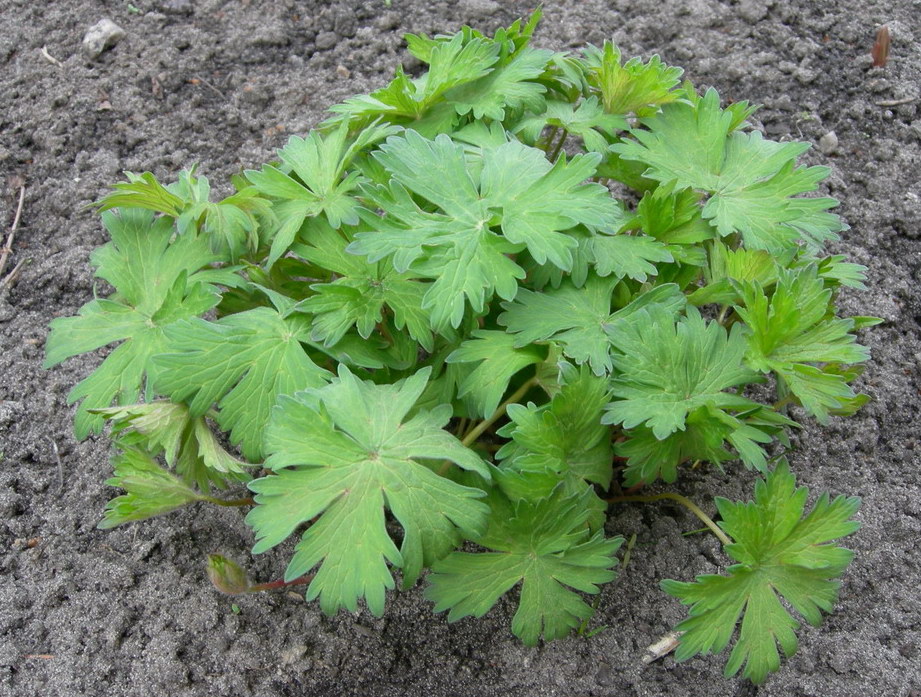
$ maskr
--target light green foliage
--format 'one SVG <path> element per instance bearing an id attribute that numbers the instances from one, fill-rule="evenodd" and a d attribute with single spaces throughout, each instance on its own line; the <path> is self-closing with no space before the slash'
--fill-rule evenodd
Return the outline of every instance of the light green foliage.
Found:
<path id="1" fill-rule="evenodd" d="M 587 525 L 589 509 L 584 502 L 592 492 L 587 491 L 583 497 L 565 497 L 558 494 L 534 503 L 522 501 L 513 506 L 497 498 L 486 534 L 475 539 L 478 544 L 492 551 L 485 553 L 454 552 L 434 565 L 426 595 L 435 602 L 435 612 L 450 610 L 448 620 L 453 621 L 469 616 L 480 617 L 490 610 L 503 595 L 521 583 L 518 608 L 512 620 L 512 632 L 528 645 L 535 645 L 542 636 L 547 640 L 563 637 L 592 614 L 592 608 L 569 588 L 591 594 L 598 593 L 598 585 L 614 579 L 615 554 L 623 538 L 606 539 L 601 531 L 592 535 Z"/>
<path id="2" fill-rule="evenodd" d="M 103 519 L 97 526 L 103 529 L 111 528 L 128 522 L 142 520 L 166 513 L 205 498 L 184 481 L 163 468 L 149 455 L 142 451 L 130 447 L 126 447 L 113 458 L 114 476 L 106 481 L 108 485 L 124 489 L 126 493 L 108 502 Z"/>
<path id="3" fill-rule="evenodd" d="M 478 500 L 484 493 L 440 477 L 423 463 L 447 458 L 461 467 L 489 476 L 485 464 L 442 428 L 451 416 L 446 406 L 406 418 L 426 386 L 430 370 L 424 369 L 397 385 L 380 386 L 361 381 L 343 367 L 337 380 L 326 387 L 281 400 L 274 410 L 265 438 L 270 455 L 264 464 L 276 474 L 250 483 L 260 505 L 246 517 L 258 536 L 255 552 L 265 551 L 288 537 L 299 524 L 320 516 L 304 534 L 285 575 L 288 581 L 321 564 L 308 590 L 308 599 L 319 597 L 324 612 L 333 613 L 341 607 L 355 610 L 357 598 L 363 597 L 374 614 L 383 613 L 385 589 L 394 586 L 386 561 L 403 570 L 404 585 L 412 585 L 423 569 L 458 544 L 461 531 L 474 536 L 483 532 L 489 508 Z M 405 531 L 399 551 L 386 531 L 384 508 L 391 511 Z"/>
<path id="4" fill-rule="evenodd" d="M 306 353 L 302 343 L 308 340 L 310 328 L 308 319 L 302 315 L 285 316 L 275 310 L 263 307 L 228 316 L 215 322 L 200 319 L 177 323 L 168 330 L 170 352 L 160 354 L 154 361 L 161 370 L 156 384 L 158 390 L 175 401 L 188 403 L 192 416 L 202 416 L 216 403 L 219 409 L 215 417 L 221 428 L 230 432 L 231 442 L 241 448 L 245 456 L 254 461 L 264 456 L 263 436 L 270 410 L 280 395 L 290 395 L 299 390 L 324 384 L 330 375 L 316 365 Z"/>
<path id="5" fill-rule="evenodd" d="M 759 132 L 744 132 L 737 130 L 751 111 L 743 101 L 724 110 L 719 107 L 719 95 L 711 87 L 702 98 L 690 93 L 691 101 L 680 101 L 663 107 L 662 114 L 644 121 L 650 130 L 638 129 L 631 132 L 636 139 L 613 147 L 624 159 L 640 161 L 648 167 L 644 175 L 658 181 L 669 190 L 694 189 L 710 195 L 703 209 L 703 217 L 711 222 L 722 237 L 738 232 L 749 248 L 781 254 L 801 239 L 816 245 L 836 237 L 842 226 L 839 218 L 825 211 L 838 203 L 832 198 L 792 198 L 797 195 L 815 190 L 818 182 L 829 175 L 826 167 L 796 167 L 795 160 L 810 146 L 797 142 L 781 143 L 765 140 Z"/>
<path id="6" fill-rule="evenodd" d="M 656 438 L 663 439 L 677 430 L 683 430 L 688 413 L 702 406 L 741 410 L 758 406 L 750 400 L 725 390 L 755 381 L 755 374 L 741 364 L 747 345 L 741 326 L 737 325 L 728 333 L 716 322 L 706 322 L 694 308 L 689 308 L 686 316 L 675 323 L 667 310 L 655 306 L 636 312 L 630 321 L 621 323 L 612 338 L 617 351 L 612 358 L 620 375 L 612 381 L 612 393 L 618 399 L 608 405 L 604 422 L 620 424 L 627 429 L 644 423 L 651 428 Z"/>
<path id="7" fill-rule="evenodd" d="M 801 404 L 821 421 L 826 421 L 830 411 L 844 408 L 857 397 L 838 370 L 825 371 L 811 364 L 816 363 L 848 364 L 861 363 L 870 358 L 867 349 L 857 344 L 853 334 L 854 320 L 835 318 L 831 307 L 832 291 L 825 287 L 814 266 L 798 270 L 779 270 L 775 290 L 769 297 L 758 282 L 743 283 L 740 292 L 744 306 L 737 307 L 738 314 L 752 330 L 746 362 L 753 368 L 763 372 L 774 371 Z"/>
<path id="8" fill-rule="evenodd" d="M 93 374 L 76 385 L 67 397 L 69 402 L 81 401 L 75 421 L 76 435 L 81 439 L 101 429 L 102 417 L 90 413 L 90 409 L 107 407 L 114 401 L 120 404 L 133 404 L 141 395 L 150 396 L 147 381 L 152 368 L 152 356 L 165 350 L 164 328 L 182 319 L 202 314 L 216 305 L 220 298 L 214 285 L 206 282 L 208 271 L 199 271 L 219 258 L 210 251 L 207 238 L 193 234 L 183 235 L 171 243 L 172 227 L 168 218 L 154 219 L 152 214 L 137 208 L 103 213 L 103 221 L 113 241 L 93 252 L 92 260 L 98 276 L 113 286 L 116 291 L 106 299 L 95 299 L 82 307 L 79 316 L 54 319 L 46 345 L 45 367 L 51 367 L 70 357 L 117 342 L 121 342 Z"/>
<path id="9" fill-rule="evenodd" d="M 233 177 L 234 194 L 212 202 L 210 180 L 190 169 L 166 186 L 149 173 L 130 175 L 97 203 L 112 240 L 92 255 L 97 276 L 108 284 L 76 316 L 54 319 L 46 345 L 46 366 L 111 345 L 101 365 L 70 392 L 81 439 L 110 420 L 116 451 L 112 484 L 126 490 L 107 507 L 103 527 L 155 516 L 198 501 L 246 507 L 259 553 L 299 536 L 285 573 L 328 613 L 365 607 L 380 615 L 398 574 L 407 590 L 430 568 L 428 596 L 453 619 L 484 614 L 509 593 L 513 632 L 528 644 L 564 636 L 593 613 L 583 597 L 613 578 L 619 537 L 606 538 L 607 507 L 650 498 L 624 489 L 676 482 L 688 466 L 767 474 L 752 505 L 719 503 L 736 565 L 724 576 L 666 587 L 692 606 L 679 657 L 724 648 L 744 613 L 730 667 L 759 681 L 777 666 L 775 640 L 789 653 L 793 627 L 776 593 L 810 621 L 831 607 L 834 582 L 848 559 L 823 543 L 850 530 L 842 515 L 854 505 L 823 499 L 801 523 L 802 501 L 785 466 L 769 471 L 799 419 L 852 415 L 869 398 L 852 388 L 869 356 L 856 337 L 874 318 L 837 316 L 836 293 L 864 288 L 864 268 L 821 249 L 846 226 L 829 211 L 836 201 L 812 194 L 829 170 L 797 165 L 807 144 L 766 139 L 746 121 L 755 110 L 744 100 L 724 107 L 714 89 L 702 94 L 658 58 L 624 60 L 612 42 L 571 55 L 530 46 L 540 11 L 489 36 L 468 27 L 450 36 L 406 36 L 408 49 L 426 68 L 414 78 L 400 70 L 384 88 L 346 100 L 317 129 L 291 137 L 272 162 Z M 282 584 L 250 584 L 242 569 L 214 562 L 222 586 L 250 592 Z"/>
<path id="10" fill-rule="evenodd" d="M 851 551 L 829 543 L 856 531 L 860 524 L 850 519 L 859 507 L 859 499 L 822 495 L 808 514 L 803 516 L 808 490 L 804 487 L 797 488 L 786 462 L 782 462 L 756 485 L 754 501 L 739 504 L 718 497 L 717 504 L 722 520 L 719 525 L 735 542 L 724 549 L 738 563 L 728 568 L 728 575 L 704 575 L 691 584 L 666 579 L 662 584 L 664 590 L 690 606 L 690 616 L 675 628 L 682 633 L 676 659 L 685 660 L 695 655 L 721 651 L 727 647 L 741 618 L 741 627 L 724 672 L 730 677 L 740 670 L 756 684 L 761 684 L 769 673 L 778 669 L 780 661 L 777 643 L 788 658 L 797 650 L 795 630 L 800 626 L 785 605 L 789 606 L 813 626 L 821 623 L 822 611 L 830 612 L 838 594 L 840 577 L 853 556 Z"/>

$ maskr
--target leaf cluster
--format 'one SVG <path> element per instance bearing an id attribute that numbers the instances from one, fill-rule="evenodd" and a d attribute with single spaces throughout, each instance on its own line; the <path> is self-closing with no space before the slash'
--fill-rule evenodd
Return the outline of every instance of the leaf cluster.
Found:
<path id="1" fill-rule="evenodd" d="M 811 195 L 829 169 L 797 163 L 807 144 L 769 141 L 746 122 L 755 108 L 741 101 L 724 108 L 715 89 L 701 93 L 657 57 L 624 61 L 612 42 L 569 55 L 530 46 L 540 12 L 489 37 L 467 27 L 452 36 L 407 36 L 408 48 L 428 69 L 416 78 L 398 70 L 388 86 L 333 106 L 328 121 L 277 151 L 277 160 L 233 178 L 234 194 L 213 203 L 209 181 L 191 169 L 164 186 L 151 173 L 131 174 L 98 204 L 111 241 L 93 253 L 95 272 L 113 291 L 50 325 L 46 366 L 109 345 L 103 364 L 72 390 L 78 438 L 94 433 L 109 419 L 116 448 L 113 483 L 127 492 L 109 503 L 104 528 L 216 499 L 213 491 L 246 482 L 253 497 L 247 519 L 261 554 L 294 535 L 298 540 L 284 582 L 310 579 L 306 595 L 329 613 L 364 605 L 378 615 L 397 580 L 408 589 L 429 569 L 427 595 L 453 621 L 514 603 L 511 630 L 527 644 L 563 636 L 592 616 L 584 597 L 614 578 L 621 538 L 606 533 L 606 490 L 674 482 L 682 468 L 703 463 L 756 470 L 765 476 L 752 504 L 717 503 L 735 564 L 726 576 L 664 586 L 692 608 L 678 657 L 725 648 L 740 614 L 743 626 L 727 669 L 759 681 L 778 664 L 775 638 L 788 655 L 795 647 L 794 624 L 775 593 L 812 623 L 829 609 L 848 554 L 824 543 L 851 532 L 854 500 L 824 499 L 803 519 L 804 490 L 794 490 L 787 465 L 768 466 L 798 418 L 850 415 L 867 399 L 850 387 L 869 355 L 854 335 L 873 318 L 839 318 L 834 303 L 841 286 L 862 287 L 863 268 L 822 251 L 846 227 L 831 211 L 835 200 Z"/>

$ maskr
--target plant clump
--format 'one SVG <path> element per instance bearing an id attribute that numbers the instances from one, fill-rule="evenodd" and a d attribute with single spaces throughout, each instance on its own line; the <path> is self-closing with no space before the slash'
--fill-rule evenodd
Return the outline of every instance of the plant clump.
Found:
<path id="1" fill-rule="evenodd" d="M 241 567 L 216 555 L 209 560 L 209 576 L 225 592 L 246 592 L 302 583 L 327 614 L 364 605 L 379 616 L 390 589 L 427 579 L 425 594 L 451 621 L 487 613 L 506 595 L 515 607 L 510 630 L 528 645 L 568 635 L 594 613 L 585 599 L 614 578 L 623 539 L 605 530 L 607 507 L 668 496 L 688 504 L 720 537 L 732 562 L 723 574 L 662 583 L 664 590 L 689 606 L 676 657 L 680 660 L 733 646 L 726 670 L 760 682 L 796 649 L 797 614 L 814 625 L 831 609 L 850 553 L 833 541 L 854 531 L 855 498 L 822 496 L 809 513 L 783 454 L 796 418 L 828 419 L 852 414 L 867 400 L 850 386 L 869 354 L 854 336 L 874 318 L 837 316 L 834 302 L 841 287 L 863 288 L 863 268 L 822 250 L 846 226 L 830 211 L 836 200 L 811 195 L 829 169 L 797 164 L 808 144 L 767 140 L 747 122 L 755 108 L 743 101 L 724 106 L 713 88 L 701 93 L 657 57 L 625 61 L 611 42 L 572 55 L 531 47 L 539 13 L 488 36 L 466 27 L 452 36 L 406 36 L 410 52 L 429 68 L 415 79 L 399 70 L 388 86 L 333 106 L 328 121 L 279 150 L 277 160 L 234 177 L 235 193 L 215 203 L 208 179 L 189 169 L 165 187 L 151 173 L 130 174 L 97 204 L 111 240 L 92 254 L 96 275 L 115 289 L 51 324 L 46 366 L 110 344 L 114 347 L 98 368 L 72 390 L 79 439 L 112 425 L 114 475 L 109 483 L 126 491 L 107 505 L 101 528 L 148 518 L 198 502 L 245 506 L 260 554 L 296 534 L 299 540 L 282 581 L 252 585 Z M 719 525 L 678 494 L 643 496 L 635 492 L 701 463 L 760 474 L 752 502 L 718 500 Z"/>

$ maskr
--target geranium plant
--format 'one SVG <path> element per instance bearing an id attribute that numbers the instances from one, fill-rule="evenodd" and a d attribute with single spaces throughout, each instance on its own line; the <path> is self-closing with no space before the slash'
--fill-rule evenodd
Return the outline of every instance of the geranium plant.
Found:
<path id="1" fill-rule="evenodd" d="M 397 576 L 404 589 L 426 577 L 426 596 L 451 620 L 484 615 L 506 594 L 516 606 L 510 629 L 528 645 L 564 636 L 593 613 L 585 598 L 613 579 L 622 539 L 605 531 L 608 506 L 669 497 L 689 506 L 720 537 L 733 564 L 722 574 L 662 583 L 664 590 L 689 606 L 677 658 L 726 649 L 740 625 L 726 671 L 759 682 L 796 648 L 794 611 L 813 624 L 831 609 L 850 553 L 832 541 L 853 532 L 857 499 L 823 495 L 810 511 L 782 455 L 795 418 L 827 419 L 854 413 L 866 399 L 849 386 L 869 356 L 854 335 L 874 319 L 836 316 L 835 299 L 840 287 L 862 288 L 863 268 L 822 250 L 846 226 L 830 211 L 836 201 L 810 195 L 829 170 L 796 164 L 808 144 L 767 140 L 747 123 L 755 108 L 743 101 L 724 106 L 713 88 L 701 93 L 657 57 L 624 61 L 612 43 L 573 55 L 530 46 L 539 13 L 489 37 L 467 28 L 452 36 L 407 36 L 408 48 L 428 69 L 416 78 L 399 71 L 387 87 L 331 107 L 332 118 L 278 151 L 278 160 L 234 177 L 235 194 L 213 203 L 208 180 L 191 169 L 165 187 L 151 174 L 131 175 L 98 203 L 111 241 L 92 254 L 97 275 L 113 288 L 73 316 L 52 321 L 46 366 L 107 345 L 115 346 L 98 368 L 72 390 L 79 439 L 112 424 L 114 476 L 109 483 L 126 491 L 108 504 L 101 528 L 149 518 L 199 501 L 247 507 L 259 554 L 297 533 L 299 540 L 282 582 L 252 585 L 240 566 L 214 555 L 208 569 L 218 588 L 235 593 L 301 583 L 327 614 L 364 605 L 379 616 Z M 638 493 L 655 482 L 675 483 L 682 469 L 702 463 L 761 474 L 751 503 L 718 500 L 719 524 L 677 493 Z M 254 496 L 222 494 L 246 486 Z"/>

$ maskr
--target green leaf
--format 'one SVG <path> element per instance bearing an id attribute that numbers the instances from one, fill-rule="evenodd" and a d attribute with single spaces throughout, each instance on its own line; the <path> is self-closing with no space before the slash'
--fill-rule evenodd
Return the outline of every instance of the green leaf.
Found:
<path id="1" fill-rule="evenodd" d="M 649 276 L 658 275 L 657 263 L 674 261 L 672 255 L 664 244 L 651 237 L 621 234 L 617 235 L 597 235 L 591 240 L 596 272 L 599 276 L 605 277 L 613 274 L 617 278 L 629 277 L 640 282 L 645 282 Z"/>
<path id="2" fill-rule="evenodd" d="M 220 259 L 210 251 L 207 240 L 197 235 L 184 235 L 173 240 L 172 221 L 168 218 L 153 219 L 152 213 L 137 208 L 103 213 L 102 220 L 113 240 L 94 252 L 91 258 L 97 275 L 115 287 L 115 292 L 107 299 L 97 299 L 83 305 L 78 316 L 53 319 L 46 347 L 45 368 L 51 367 L 70 357 L 116 342 L 121 342 L 89 377 L 77 384 L 68 395 L 69 404 L 81 400 L 75 419 L 75 433 L 80 440 L 102 428 L 102 416 L 91 414 L 89 410 L 107 407 L 114 401 L 120 404 L 134 404 L 143 392 L 150 397 L 146 384 L 154 367 L 150 358 L 165 347 L 164 328 L 179 320 L 202 314 L 216 305 L 220 298 L 214 285 L 202 281 L 209 272 L 198 270 Z"/>
<path id="3" fill-rule="evenodd" d="M 421 308 L 427 285 L 414 279 L 412 273 L 397 273 L 388 259 L 369 264 L 367 259 L 345 252 L 348 240 L 323 222 L 311 225 L 306 236 L 309 244 L 295 245 L 293 250 L 300 256 L 339 277 L 330 283 L 314 284 L 310 287 L 317 294 L 297 304 L 297 310 L 314 314 L 312 340 L 323 341 L 326 346 L 335 346 L 350 328 L 356 325 L 360 337 L 368 339 L 378 324 L 382 322 L 386 311 L 392 313 L 396 329 L 404 329 L 429 352 L 434 347 L 428 312 Z"/>
<path id="4" fill-rule="evenodd" d="M 108 485 L 125 489 L 127 493 L 109 501 L 106 506 L 104 517 L 97 527 L 104 529 L 112 528 L 127 522 L 142 520 L 173 511 L 181 507 L 206 498 L 180 479 L 163 468 L 149 455 L 142 451 L 127 447 L 123 452 L 118 453 L 113 460 L 114 476 L 106 481 Z"/>
<path id="5" fill-rule="evenodd" d="M 349 142 L 349 124 L 344 123 L 325 137 L 317 130 L 311 131 L 307 137 L 292 136 L 285 147 L 277 152 L 289 174 L 271 165 L 264 165 L 261 171 L 248 170 L 245 175 L 260 193 L 280 200 L 273 209 L 279 221 L 266 266 L 271 266 L 291 245 L 305 219 L 323 214 L 331 226 L 338 229 L 343 225 L 354 225 L 358 223 L 358 201 L 351 195 L 360 182 L 360 175 L 354 171 L 346 174 L 347 168 L 355 156 L 365 148 L 398 131 L 390 125 L 374 124 L 364 129 Z"/>
<path id="6" fill-rule="evenodd" d="M 668 484 L 677 480 L 678 466 L 687 461 L 709 462 L 718 466 L 729 460 L 741 459 L 745 466 L 763 472 L 767 472 L 767 454 L 763 448 L 782 428 L 798 426 L 795 422 L 764 407 L 733 415 L 707 404 L 689 412 L 685 420 L 685 430 L 677 430 L 663 439 L 657 438 L 651 428 L 639 426 L 626 432 L 627 438 L 616 446 L 617 455 L 628 458 L 628 466 L 624 472 L 625 485 L 629 487 L 651 483 L 660 478 Z M 734 447 L 736 454 L 727 449 L 727 445 Z"/>
<path id="7" fill-rule="evenodd" d="M 553 55 L 552 51 L 536 49 L 525 47 L 519 51 L 507 62 L 494 68 L 486 76 L 454 88 L 445 94 L 446 100 L 451 103 L 459 115 L 463 116 L 471 113 L 476 120 L 487 118 L 502 122 L 506 117 L 507 109 L 540 108 L 546 87 L 537 81 L 547 67 L 548 62 Z"/>
<path id="8" fill-rule="evenodd" d="M 361 596 L 376 616 L 383 612 L 385 590 L 395 585 L 386 561 L 403 570 L 404 587 L 412 585 L 423 570 L 459 543 L 461 533 L 477 536 L 484 532 L 489 508 L 479 500 L 484 493 L 435 474 L 425 463 L 448 460 L 488 478 L 489 472 L 480 458 L 443 429 L 452 414 L 447 404 L 407 418 L 426 386 L 431 369 L 427 368 L 394 385 L 377 385 L 359 380 L 342 366 L 337 379 L 325 387 L 282 398 L 272 413 L 265 440 L 269 455 L 265 465 L 276 473 L 250 483 L 258 505 L 246 516 L 257 535 L 256 554 L 272 548 L 290 535 L 299 525 L 318 517 L 303 535 L 285 574 L 289 581 L 320 565 L 306 595 L 308 600 L 319 597 L 321 607 L 328 615 L 343 607 L 354 611 Z M 389 509 L 405 531 L 399 551 L 387 532 L 384 510 Z"/>
<path id="9" fill-rule="evenodd" d="M 613 365 L 610 355 L 612 333 L 619 324 L 646 305 L 661 304 L 672 314 L 684 306 L 684 298 L 676 286 L 670 284 L 658 287 L 637 297 L 632 303 L 614 313 L 611 312 L 612 294 L 618 279 L 589 276 L 583 288 L 576 288 L 566 281 L 559 288 L 538 293 L 525 289 L 520 290 L 514 303 L 502 303 L 505 311 L 497 320 L 516 336 L 516 346 L 522 346 L 539 341 L 553 340 L 561 345 L 565 354 L 580 364 L 588 362 L 596 376 L 611 373 Z"/>
<path id="10" fill-rule="evenodd" d="M 599 585 L 614 580 L 615 553 L 623 538 L 605 539 L 601 531 L 592 536 L 586 524 L 589 512 L 586 502 L 585 497 L 563 497 L 558 494 L 536 502 L 522 501 L 513 507 L 495 494 L 489 499 L 493 506 L 488 532 L 475 542 L 493 551 L 485 553 L 454 552 L 435 564 L 425 595 L 435 603 L 435 612 L 449 610 L 448 621 L 452 622 L 468 616 L 481 617 L 495 605 L 499 598 L 521 583 L 518 608 L 512 621 L 512 631 L 527 645 L 536 645 L 541 636 L 547 641 L 564 637 L 592 614 L 593 610 L 571 588 L 584 593 L 597 594 Z"/>
<path id="11" fill-rule="evenodd" d="M 815 265 L 797 270 L 778 269 L 777 283 L 770 298 L 758 282 L 739 283 L 739 291 L 743 305 L 736 307 L 736 311 L 751 331 L 746 361 L 753 369 L 763 372 L 774 371 L 789 388 L 806 409 L 822 421 L 826 420 L 830 410 L 838 409 L 856 396 L 848 386 L 843 375 L 823 371 L 810 363 L 860 363 L 869 359 L 869 350 L 855 342 L 853 319 L 834 319 L 831 289 L 826 289 Z"/>
<path id="12" fill-rule="evenodd" d="M 495 454 L 503 466 L 523 471 L 550 471 L 558 475 L 572 473 L 575 477 L 608 487 L 612 476 L 612 454 L 609 428 L 601 423 L 602 412 L 609 399 L 607 380 L 594 375 L 583 365 L 579 370 L 564 362 L 562 368 L 564 383 L 547 405 L 510 405 L 507 410 L 511 422 L 499 431 L 501 436 L 512 439 Z"/>
<path id="13" fill-rule="evenodd" d="M 280 395 L 290 395 L 300 390 L 325 384 L 330 375 L 313 362 L 301 345 L 310 338 L 310 320 L 302 315 L 284 316 L 269 308 L 261 307 L 210 322 L 199 319 L 174 324 L 167 330 L 168 346 L 154 361 L 159 369 L 155 388 L 175 401 L 187 403 L 193 417 L 203 416 L 216 403 L 219 409 L 215 418 L 221 428 L 230 432 L 231 443 L 239 446 L 248 460 L 259 461 L 264 456 L 263 436 L 270 410 Z"/>
<path id="14" fill-rule="evenodd" d="M 410 130 L 403 136 L 390 138 L 373 156 L 393 175 L 391 186 L 366 189 L 371 202 L 385 213 L 384 218 L 368 213 L 363 219 L 375 232 L 359 232 L 347 251 L 368 256 L 372 262 L 391 255 L 398 272 L 409 271 L 435 279 L 426 294 L 423 307 L 432 311 L 433 328 L 458 327 L 463 317 L 465 296 L 475 311 L 482 313 L 485 301 L 495 292 L 506 301 L 514 298 L 525 271 L 507 256 L 526 247 L 538 263 L 549 261 L 565 271 L 572 267 L 572 249 L 578 243 L 564 232 L 580 223 L 592 229 L 616 224 L 621 210 L 601 185 L 581 183 L 593 174 L 598 156 L 578 156 L 567 162 L 563 157 L 552 166 L 541 151 L 513 141 L 481 150 L 478 167 L 466 159 L 463 146 L 442 135 L 431 141 Z M 438 212 L 424 211 L 410 196 L 410 191 L 434 205 Z"/>
<path id="15" fill-rule="evenodd" d="M 473 338 L 463 342 L 460 347 L 447 356 L 446 363 L 479 363 L 460 383 L 457 397 L 462 398 L 469 397 L 473 401 L 476 414 L 482 417 L 489 417 L 495 412 L 505 393 L 513 376 L 527 366 L 541 362 L 545 353 L 535 346 L 516 347 L 514 337 L 502 331 L 488 330 L 474 330 L 471 335 Z"/>
<path id="16" fill-rule="evenodd" d="M 800 239 L 816 247 L 826 240 L 834 240 L 844 227 L 839 218 L 825 211 L 838 203 L 832 198 L 793 198 L 815 190 L 818 182 L 829 175 L 827 167 L 796 167 L 795 159 L 809 147 L 806 143 L 765 141 L 759 132 L 733 132 L 739 121 L 739 109 L 720 110 L 718 93 L 711 88 L 701 97 L 665 105 L 661 115 L 642 121 L 649 130 L 637 129 L 631 132 L 635 139 L 612 147 L 621 157 L 647 164 L 644 176 L 660 181 L 669 191 L 690 188 L 710 194 L 702 215 L 714 225 L 721 236 L 739 233 L 747 247 L 779 254 L 796 245 Z"/>
<path id="17" fill-rule="evenodd" d="M 611 339 L 618 352 L 612 358 L 618 374 L 612 382 L 612 393 L 618 400 L 609 404 L 603 422 L 619 424 L 628 429 L 646 423 L 660 441 L 679 429 L 683 431 L 688 414 L 702 406 L 743 409 L 758 406 L 744 397 L 723 391 L 732 387 L 758 381 L 758 375 L 743 365 L 747 344 L 742 327 L 735 325 L 729 334 L 716 322 L 707 323 L 693 306 L 688 308 L 687 316 L 675 322 L 671 313 L 659 306 L 653 305 L 636 313 L 630 322 L 621 323 Z"/>
<path id="18" fill-rule="evenodd" d="M 621 52 L 611 41 L 606 41 L 601 49 L 590 45 L 583 53 L 583 63 L 588 84 L 593 91 L 600 95 L 605 111 L 610 114 L 626 115 L 633 113 L 643 116 L 655 113 L 657 107 L 674 101 L 681 95 L 672 89 L 677 85 L 683 72 L 681 68 L 666 66 L 656 54 L 645 64 L 638 58 L 633 58 L 621 65 Z"/>
<path id="19" fill-rule="evenodd" d="M 716 653 L 728 647 L 741 617 L 741 628 L 725 669 L 728 678 L 744 667 L 743 675 L 758 685 L 779 668 L 778 642 L 787 658 L 797 650 L 796 630 L 799 624 L 785 605 L 790 607 L 812 625 L 820 624 L 823 612 L 831 612 L 840 585 L 837 581 L 854 555 L 850 550 L 827 543 L 856 531 L 860 524 L 850 519 L 859 507 L 859 499 L 822 495 L 809 514 L 803 517 L 808 491 L 805 487 L 797 488 L 786 462 L 782 462 L 756 486 L 754 502 L 736 503 L 718 497 L 717 504 L 722 520 L 719 526 L 736 541 L 726 547 L 727 554 L 738 563 L 728 568 L 728 575 L 703 575 L 690 584 L 667 579 L 662 582 L 663 589 L 690 607 L 689 617 L 677 625 L 676 630 L 682 632 L 675 659 L 682 661 L 698 654 Z"/>
<path id="20" fill-rule="evenodd" d="M 544 128 L 548 126 L 564 129 L 568 134 L 579 137 L 583 140 L 586 150 L 604 154 L 617 132 L 627 130 L 628 126 L 627 122 L 623 117 L 606 113 L 596 97 L 592 96 L 575 105 L 567 101 L 549 100 L 543 109 L 527 116 L 515 125 L 514 131 L 528 143 L 533 144 L 537 142 Z"/>
<path id="21" fill-rule="evenodd" d="M 230 454 L 222 447 L 202 417 L 193 418 L 185 405 L 162 400 L 152 402 L 101 409 L 93 409 L 92 413 L 101 415 L 113 424 L 112 435 L 121 445 L 144 450 L 154 456 L 162 453 L 167 464 L 175 470 L 189 486 L 197 485 L 201 491 L 207 491 L 210 485 L 223 489 L 232 481 L 246 481 L 250 478 L 244 468 L 249 465 Z"/>
<path id="22" fill-rule="evenodd" d="M 498 59 L 500 45 L 487 39 L 477 38 L 465 41 L 463 35 L 459 33 L 447 40 L 429 42 L 424 61 L 429 62 L 429 70 L 417 79 L 410 79 L 399 68 L 393 81 L 386 87 L 366 95 L 356 96 L 330 108 L 332 112 L 343 115 L 345 121 L 357 120 L 362 121 L 382 116 L 394 123 L 413 123 L 438 104 L 446 91 L 487 75 Z M 454 112 L 452 108 L 450 113 L 453 118 Z"/>

